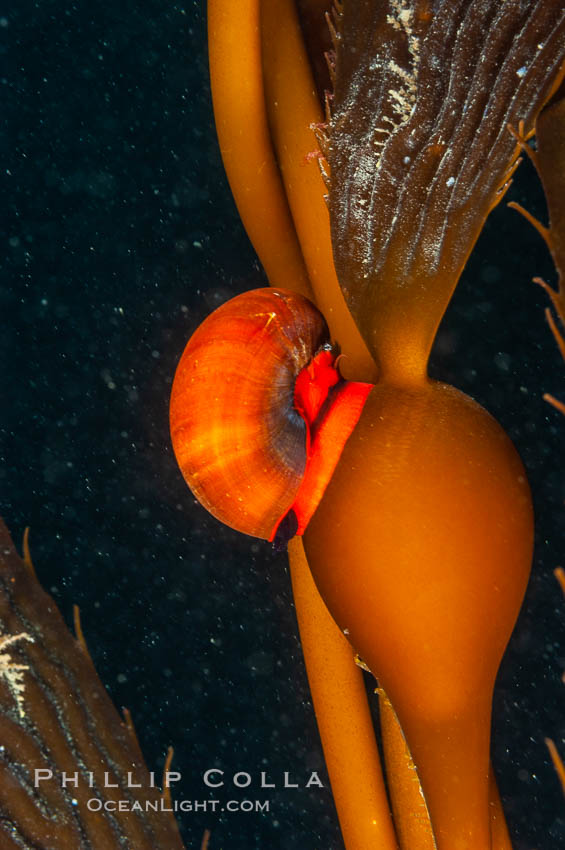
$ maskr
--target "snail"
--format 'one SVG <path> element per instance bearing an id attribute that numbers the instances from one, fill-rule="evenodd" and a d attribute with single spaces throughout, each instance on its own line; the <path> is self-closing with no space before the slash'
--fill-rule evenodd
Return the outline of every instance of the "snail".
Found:
<path id="1" fill-rule="evenodd" d="M 182 473 L 193 494 L 208 511 L 225 524 L 248 535 L 274 541 L 275 547 L 281 549 L 292 536 L 303 533 L 323 494 L 347 440 L 356 425 L 372 385 L 343 380 L 339 374 L 337 349 L 330 342 L 326 321 L 314 305 L 303 296 L 280 289 L 266 288 L 242 293 L 219 307 L 204 321 L 189 340 L 175 373 L 170 402 L 170 427 L 174 453 Z"/>

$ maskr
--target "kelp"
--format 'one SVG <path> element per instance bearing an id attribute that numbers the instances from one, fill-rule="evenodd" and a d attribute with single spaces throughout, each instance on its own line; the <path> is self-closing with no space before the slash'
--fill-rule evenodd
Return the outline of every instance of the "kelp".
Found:
<path id="1" fill-rule="evenodd" d="M 180 850 L 184 848 L 170 805 L 168 788 L 162 794 L 145 764 L 129 714 L 119 716 L 97 674 L 79 627 L 77 638 L 70 633 L 52 597 L 40 587 L 28 554 L 24 561 L 17 554 L 4 523 L 0 520 L 0 742 L 0 845 L 5 848 L 41 850 L 109 850 L 126 846 L 142 850 Z"/>
<path id="2" fill-rule="evenodd" d="M 520 148 L 507 126 L 522 127 L 529 133 L 562 65 L 565 48 L 565 11 L 557 4 L 543 1 L 501 3 L 496 0 L 456 0 L 409 3 L 405 0 L 344 4 L 337 18 L 334 94 L 326 147 L 331 174 L 329 194 L 332 239 L 337 274 L 349 308 L 381 369 L 411 368 L 426 360 L 438 325 L 469 254 L 491 209 L 499 202 L 508 185 Z"/>

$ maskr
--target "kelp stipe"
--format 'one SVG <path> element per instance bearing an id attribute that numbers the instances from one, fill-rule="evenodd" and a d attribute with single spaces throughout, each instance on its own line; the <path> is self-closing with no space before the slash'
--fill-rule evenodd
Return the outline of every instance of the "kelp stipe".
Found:
<path id="1" fill-rule="evenodd" d="M 523 468 L 508 438 L 487 412 L 452 387 L 428 381 L 427 359 L 439 322 L 487 214 L 502 199 L 521 149 L 506 125 L 532 127 L 556 80 L 565 54 L 565 16 L 550 3 L 407 2 L 339 4 L 332 18 L 334 49 L 328 60 L 335 87 L 326 115 L 313 81 L 294 2 L 248 2 L 237 17 L 222 0 L 209 3 L 212 80 L 217 124 L 232 190 L 272 282 L 290 289 L 304 286 L 304 269 L 353 379 L 375 379 L 375 359 L 379 377 L 305 536 L 306 552 L 317 586 L 307 580 L 307 565 L 298 544 L 289 547 L 298 614 L 313 697 L 347 850 L 397 846 L 384 796 L 376 747 L 365 722 L 367 707 L 339 627 L 380 681 L 384 711 L 383 730 L 397 838 L 405 848 L 420 850 L 435 841 L 440 850 L 499 850 L 510 846 L 489 761 L 490 700 L 496 670 L 522 600 L 530 565 L 532 540 L 531 502 Z M 244 119 L 236 111 L 237 85 L 233 69 L 245 64 L 255 83 L 250 132 L 238 148 Z M 394 743 L 399 735 L 398 719 L 420 777 L 427 807 L 414 827 L 405 793 L 415 774 L 408 755 Z M 285 209 L 284 240 L 294 251 L 286 267 L 274 247 L 264 209 Z M 363 746 L 355 748 L 339 716 L 348 711 L 363 730 Z M 360 769 L 372 776 L 369 792 L 354 796 Z M 267 198 L 257 165 L 264 161 L 271 176 Z M 311 638 L 317 622 L 323 633 L 323 654 Z M 309 131 L 314 125 L 322 150 L 316 155 Z M 254 192 L 265 201 L 256 211 L 248 200 Z M 246 162 L 243 172 L 232 156 L 236 147 Z M 322 177 L 315 171 L 316 159 L 326 156 Z M 331 228 L 323 205 L 328 184 Z M 300 10 L 319 8 L 319 3 L 302 0 Z"/>

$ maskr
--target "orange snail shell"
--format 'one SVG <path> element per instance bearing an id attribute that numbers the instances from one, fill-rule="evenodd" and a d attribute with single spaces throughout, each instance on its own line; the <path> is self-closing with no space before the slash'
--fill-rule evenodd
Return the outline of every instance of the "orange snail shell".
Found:
<path id="1" fill-rule="evenodd" d="M 174 378 L 170 406 L 171 437 L 176 458 L 183 475 L 194 495 L 208 511 L 228 526 L 255 537 L 272 540 L 280 524 L 292 507 L 299 519 L 289 535 L 302 532 L 319 501 L 345 443 L 358 418 L 371 385 L 342 381 L 336 369 L 326 322 L 315 306 L 301 295 L 267 287 L 243 293 L 218 308 L 197 329 L 186 346 Z"/>
<path id="2" fill-rule="evenodd" d="M 172 391 L 170 411 L 172 441 L 178 464 L 192 492 L 208 511 L 230 527 L 254 536 L 269 539 L 276 523 L 289 509 L 299 488 L 306 467 L 306 424 L 294 408 L 293 399 L 295 378 L 317 350 L 330 339 L 323 316 L 307 299 L 290 293 L 266 288 L 245 293 L 222 305 L 204 321 L 188 342 L 176 372 Z"/>

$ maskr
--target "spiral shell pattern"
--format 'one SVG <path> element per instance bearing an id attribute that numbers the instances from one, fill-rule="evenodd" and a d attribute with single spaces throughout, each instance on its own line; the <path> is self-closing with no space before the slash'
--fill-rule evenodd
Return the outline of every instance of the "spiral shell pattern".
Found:
<path id="1" fill-rule="evenodd" d="M 276 525 L 292 505 L 301 483 L 306 465 L 307 425 L 294 407 L 294 387 L 297 376 L 321 347 L 329 341 L 329 332 L 324 319 L 315 306 L 300 295 L 278 289 L 266 288 L 243 293 L 227 302 L 211 314 L 195 332 L 186 346 L 174 378 L 170 408 L 171 437 L 175 454 L 184 478 L 195 496 L 208 511 L 228 526 L 252 536 L 269 539 Z"/>

